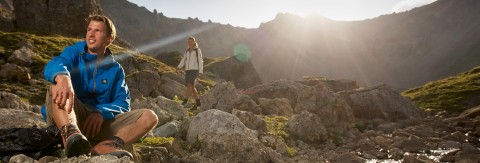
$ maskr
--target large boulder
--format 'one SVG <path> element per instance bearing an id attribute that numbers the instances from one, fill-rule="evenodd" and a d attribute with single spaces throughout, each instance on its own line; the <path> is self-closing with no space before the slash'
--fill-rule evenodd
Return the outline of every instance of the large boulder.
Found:
<path id="1" fill-rule="evenodd" d="M 38 55 L 29 48 L 27 47 L 23 47 L 19 49 L 14 51 L 10 57 L 6 60 L 9 62 L 15 63 L 15 64 L 23 66 L 28 66 L 32 64 L 32 57 Z"/>
<path id="2" fill-rule="evenodd" d="M 162 85 L 161 78 L 159 74 L 153 71 L 139 71 L 134 73 L 127 75 L 126 77 L 126 81 L 129 87 L 132 91 L 131 95 L 133 99 L 143 96 L 144 97 L 156 97 L 162 95 L 160 91 Z"/>
<path id="3" fill-rule="evenodd" d="M 315 114 L 313 114 L 307 111 L 303 111 L 301 114 L 297 114 L 291 118 L 288 123 L 288 131 L 295 137 L 305 142 L 312 143 L 321 143 L 325 141 L 328 137 L 327 131 L 321 118 Z"/>
<path id="4" fill-rule="evenodd" d="M 288 99 L 290 103 L 292 108 L 296 108 L 295 107 L 297 103 L 297 99 L 298 97 L 307 86 L 292 81 L 286 80 L 278 80 L 276 81 L 259 85 L 252 87 L 241 92 L 242 94 L 246 94 L 250 96 L 253 100 L 258 101 L 259 98 L 266 98 L 270 99 L 279 98 L 286 98 Z"/>
<path id="5" fill-rule="evenodd" d="M 175 95 L 176 96 L 180 99 L 184 99 L 185 97 L 185 93 L 184 93 L 186 89 L 185 85 L 182 84 L 176 81 L 162 75 L 161 81 L 162 79 L 162 85 L 160 89 L 160 90 L 164 96 L 170 99 L 174 99 Z"/>
<path id="6" fill-rule="evenodd" d="M 212 109 L 198 114 L 195 118 L 191 121 L 187 136 L 187 142 L 192 143 L 200 143 L 202 149 L 201 151 L 204 156 L 220 162 L 269 162 L 270 158 L 266 154 L 265 148 L 259 141 L 257 137 L 257 133 L 247 128 L 238 118 L 231 114 L 216 109 Z"/>
<path id="7" fill-rule="evenodd" d="M 251 112 L 246 111 L 242 111 L 234 109 L 232 110 L 232 114 L 236 116 L 244 125 L 250 129 L 255 130 L 265 131 L 266 129 L 266 123 L 264 119 L 259 115 L 256 115 Z"/>
<path id="8" fill-rule="evenodd" d="M 8 92 L 0 91 L 0 108 L 7 108 L 21 110 L 28 111 L 32 112 L 39 113 L 39 109 L 26 103 L 27 102 L 22 101 L 20 97 L 14 94 Z"/>
<path id="9" fill-rule="evenodd" d="M 349 80 L 345 79 L 341 79 L 333 80 L 320 77 L 304 77 L 302 81 L 296 81 L 299 83 L 310 86 L 314 86 L 318 84 L 322 84 L 325 85 L 331 89 L 333 90 L 331 91 L 337 92 L 347 90 L 351 90 L 360 88 L 356 81 Z"/>
<path id="10" fill-rule="evenodd" d="M 304 89 L 303 93 L 299 95 L 295 109 L 295 113 L 301 113 L 305 111 L 315 114 L 323 121 L 324 125 L 329 133 L 335 133 L 341 135 L 350 130 L 351 130 L 354 125 L 355 121 L 352 111 L 348 104 L 339 96 L 334 93 L 334 92 L 323 84 L 319 84 L 314 87 L 311 87 Z"/>
<path id="11" fill-rule="evenodd" d="M 216 62 L 206 67 L 205 69 L 212 72 L 216 74 L 221 78 L 227 81 L 232 81 L 237 88 L 242 88 L 244 89 L 252 87 L 256 85 L 261 84 L 261 80 L 251 61 L 243 62 L 236 59 L 236 57 L 231 57 L 227 59 L 219 62 Z"/>
<path id="12" fill-rule="evenodd" d="M 204 110 L 215 109 L 220 110 L 231 113 L 233 109 L 241 110 L 245 111 L 249 111 L 256 114 L 260 114 L 261 110 L 255 102 L 248 96 L 240 93 L 235 87 L 232 82 L 220 82 L 215 85 L 207 94 L 201 97 L 202 106 L 200 107 Z"/>
<path id="13" fill-rule="evenodd" d="M 33 126 L 42 127 L 46 127 L 46 124 L 44 120 L 42 115 L 28 111 L 4 108 L 0 108 L 0 119 L 2 119 L 0 122 L 0 129 L 13 128 L 29 128 Z"/>
<path id="14" fill-rule="evenodd" d="M 84 1 L 70 0 L 21 0 L 19 1 L 13 1 L 16 19 L 16 26 L 20 29 L 45 33 L 56 34 L 75 37 L 84 37 L 87 24 L 85 20 L 90 15 L 102 13 L 98 0 L 88 0 Z"/>
<path id="15" fill-rule="evenodd" d="M 3 64 L 0 69 L 0 77 L 5 79 L 21 81 L 25 81 L 31 79 L 30 70 L 30 69 L 26 67 L 22 67 L 17 65 L 13 63 L 5 63 L 7 64 Z"/>
<path id="16" fill-rule="evenodd" d="M 286 98 L 277 98 L 273 99 L 259 98 L 258 100 L 260 108 L 262 109 L 262 114 L 265 115 L 277 115 L 281 116 L 290 117 L 292 114 L 293 116 L 293 110 L 288 99 Z"/>
<path id="17" fill-rule="evenodd" d="M 145 98 L 136 99 L 132 101 L 131 106 L 132 109 L 148 109 L 153 110 L 156 114 L 158 118 L 159 122 L 158 122 L 157 126 L 161 126 L 168 122 L 175 120 L 179 120 L 188 115 L 187 111 L 184 109 L 182 105 L 172 100 L 166 98 L 162 96 L 157 96 L 159 97 L 153 98 L 149 97 Z"/>
<path id="18" fill-rule="evenodd" d="M 415 106 L 410 100 L 402 96 L 391 88 L 385 85 L 381 85 L 379 86 L 366 89 L 360 89 L 348 91 L 339 92 L 339 95 L 341 95 L 353 110 L 353 113 L 357 119 L 369 120 L 373 119 L 378 118 L 388 121 L 392 121 L 403 120 L 413 118 L 418 118 L 420 115 L 420 109 Z"/>

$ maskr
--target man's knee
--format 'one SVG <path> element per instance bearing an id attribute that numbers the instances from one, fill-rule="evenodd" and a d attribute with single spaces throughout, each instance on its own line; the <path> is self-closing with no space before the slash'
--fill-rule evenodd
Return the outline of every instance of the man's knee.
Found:
<path id="1" fill-rule="evenodd" d="M 152 125 L 152 127 L 156 126 L 158 122 L 158 118 L 154 111 L 147 109 L 143 112 L 142 116 L 147 123 Z"/>

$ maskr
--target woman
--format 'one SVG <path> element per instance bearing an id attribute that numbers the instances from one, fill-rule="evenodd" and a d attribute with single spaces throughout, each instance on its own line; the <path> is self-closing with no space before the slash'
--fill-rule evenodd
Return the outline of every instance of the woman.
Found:
<path id="1" fill-rule="evenodd" d="M 188 49 L 186 50 L 182 59 L 177 67 L 177 72 L 181 71 L 180 70 L 180 69 L 185 68 L 186 72 L 185 74 L 186 84 L 185 98 L 182 103 L 182 105 L 186 105 L 188 101 L 189 97 L 193 96 L 196 100 L 196 106 L 200 106 L 201 104 L 199 98 L 198 93 L 195 87 L 195 83 L 196 79 L 199 75 L 199 74 L 203 74 L 203 63 L 202 54 L 200 48 L 199 49 L 198 44 L 193 36 L 190 36 L 187 41 L 188 45 Z"/>

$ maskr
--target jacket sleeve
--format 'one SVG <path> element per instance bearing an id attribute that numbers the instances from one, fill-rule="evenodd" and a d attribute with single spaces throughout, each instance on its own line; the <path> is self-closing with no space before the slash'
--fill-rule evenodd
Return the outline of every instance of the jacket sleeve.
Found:
<path id="1" fill-rule="evenodd" d="M 179 69 L 184 67 L 185 65 L 186 56 L 186 52 L 185 52 L 182 59 L 177 67 L 178 69 L 179 67 Z"/>
<path id="2" fill-rule="evenodd" d="M 73 69 L 75 60 L 75 56 L 78 53 L 73 46 L 68 46 L 70 47 L 65 48 L 63 52 L 58 56 L 54 57 L 51 61 L 49 61 L 44 70 L 44 76 L 46 80 L 52 83 L 55 83 L 55 77 L 60 74 L 64 74 L 70 76 L 70 71 Z"/>
<path id="3" fill-rule="evenodd" d="M 130 99 L 128 87 L 125 81 L 125 75 L 123 69 L 120 67 L 117 73 L 117 75 L 112 87 L 111 97 L 114 101 L 112 103 L 100 104 L 95 106 L 95 107 L 102 115 L 105 120 L 113 119 L 114 118 L 118 115 L 122 113 L 129 112 L 130 110 Z"/>
<path id="4" fill-rule="evenodd" d="M 200 49 L 198 49 L 198 59 L 197 57 L 198 62 L 199 66 L 198 64 L 199 68 L 198 66 L 199 72 L 199 73 L 203 73 L 203 57 L 202 53 Z"/>

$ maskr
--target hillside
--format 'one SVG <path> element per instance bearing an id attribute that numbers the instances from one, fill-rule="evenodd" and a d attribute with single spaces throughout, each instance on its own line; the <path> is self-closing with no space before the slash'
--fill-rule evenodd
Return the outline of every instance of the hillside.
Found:
<path id="1" fill-rule="evenodd" d="M 411 89 L 403 92 L 402 95 L 408 97 L 424 110 L 441 111 L 456 112 L 460 112 L 473 107 L 480 105 L 480 67 L 477 67 L 469 71 L 450 77 L 436 81 L 430 82 L 422 86 Z"/>
<path id="2" fill-rule="evenodd" d="M 195 34 L 206 57 L 231 56 L 233 47 L 241 42 L 252 49 L 252 61 L 264 82 L 282 78 L 297 79 L 307 75 L 322 76 L 336 79 L 341 78 L 355 80 L 362 85 L 369 86 L 385 83 L 401 90 L 421 85 L 427 82 L 447 77 L 470 69 L 480 64 L 480 39 L 480 19 L 475 15 L 480 15 L 480 2 L 475 0 L 439 0 L 432 4 L 417 8 L 407 12 L 385 15 L 370 20 L 347 22 L 333 21 L 319 15 L 312 15 L 304 18 L 289 14 L 278 14 L 274 20 L 261 24 L 259 28 L 246 29 L 208 22 L 202 22 L 192 18 L 186 20 L 169 18 L 160 11 L 153 13 L 144 8 L 123 0 L 113 3 L 106 0 L 101 1 L 103 10 L 122 26 L 120 32 L 126 33 L 125 39 L 133 44 L 138 48 L 144 45 L 158 41 L 165 41 L 163 45 L 150 52 L 156 54 L 175 51 L 182 52 L 185 46 L 184 40 L 167 41 L 194 29 L 213 26 L 202 33 Z"/>

